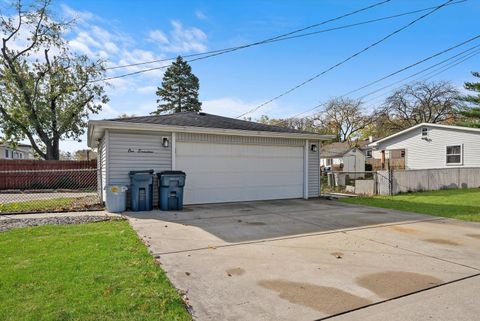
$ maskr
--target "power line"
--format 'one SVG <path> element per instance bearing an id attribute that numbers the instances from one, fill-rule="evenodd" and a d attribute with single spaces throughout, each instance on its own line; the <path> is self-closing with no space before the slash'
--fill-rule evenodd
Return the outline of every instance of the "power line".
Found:
<path id="1" fill-rule="evenodd" d="M 392 73 L 374 81 L 354 90 L 350 91 L 344 95 L 349 95 L 353 93 L 368 87 L 381 81 L 391 77 L 406 70 L 411 68 L 424 62 L 432 59 L 440 55 L 459 47 L 465 44 L 480 38 L 480 34 L 468 40 L 461 43 L 452 47 L 446 49 L 434 55 L 428 57 L 422 60 L 405 67 Z"/>
<path id="2" fill-rule="evenodd" d="M 226 53 L 234 50 L 238 50 L 258 45 L 271 43 L 299 38 L 333 31 L 345 29 L 358 26 L 401 17 L 425 11 L 433 9 L 433 7 L 426 8 L 410 11 L 388 16 L 378 18 L 340 26 L 297 35 L 289 35 L 291 36 L 282 35 L 248 44 L 232 47 L 214 50 L 201 53 L 191 54 L 181 56 L 184 58 L 188 58 L 202 56 L 222 52 Z M 178 57 L 168 57 L 170 58 L 165 58 L 129 64 L 107 67 L 106 70 L 112 70 L 130 67 L 133 67 L 150 64 L 175 60 Z M 461 0 L 448 4 L 451 5 L 457 4 L 468 1 L 466 0 Z M 301 31 L 294 31 L 289 33 L 291 34 L 296 33 Z M 315 26 L 319 26 L 316 24 L 309 27 Z M 305 28 L 300 29 L 305 31 Z"/>
<path id="3" fill-rule="evenodd" d="M 277 39 L 285 37 L 310 29 L 332 22 L 336 21 L 355 14 L 368 10 L 386 3 L 390 2 L 392 0 L 385 0 L 373 4 L 339 16 L 314 24 L 283 34 L 259 41 L 235 47 L 220 49 L 202 53 L 187 55 L 183 57 L 193 57 L 201 55 L 206 55 L 213 54 L 225 51 L 229 52 L 235 50 L 237 50 L 264 43 L 276 40 Z M 173 58 L 169 58 L 154 60 L 133 64 L 129 64 L 125 65 L 106 68 L 107 70 L 148 64 L 167 61 L 176 59 L 176 57 L 171 57 Z"/>
<path id="4" fill-rule="evenodd" d="M 263 40 L 248 44 L 240 46 L 217 50 L 212 51 L 207 53 L 188 55 L 191 57 L 196 56 L 198 57 L 187 61 L 188 62 L 192 62 L 205 59 L 216 56 L 246 48 L 258 45 L 267 43 L 272 42 L 283 37 L 287 37 L 299 32 L 303 31 L 338 20 L 373 8 L 391 1 L 392 0 L 385 0 L 363 8 L 329 19 L 322 22 L 318 23 L 299 29 L 280 35 Z M 170 65 L 165 65 L 167 66 L 162 66 L 145 69 L 120 75 L 93 80 L 91 81 L 92 83 L 96 82 L 105 81 L 122 78 L 151 71 L 163 69 L 167 68 Z M 154 61 L 148 62 L 147 63 L 166 61 L 173 60 L 169 58 L 167 59 L 162 59 Z M 137 63 L 139 64 L 124 65 L 124 67 L 137 66 L 145 63 Z"/>
<path id="5" fill-rule="evenodd" d="M 463 57 L 461 57 L 452 61 L 446 65 L 436 69 L 426 74 L 421 77 L 414 79 L 406 83 L 407 84 L 413 83 L 417 81 L 426 81 L 452 68 L 470 59 L 479 54 L 480 54 L 480 50 L 475 50 L 475 51 Z M 379 99 L 385 97 L 389 94 L 388 93 L 384 93 L 384 94 L 379 95 L 368 100 L 363 103 L 370 103 Z"/>
<path id="6" fill-rule="evenodd" d="M 384 80 L 402 72 L 434 58 L 469 43 L 474 41 L 480 38 L 480 34 L 469 39 L 448 48 L 434 54 L 418 61 L 400 69 L 380 78 L 360 87 L 343 94 L 339 96 L 341 97 L 346 96 Z M 294 118 L 306 113 L 308 113 L 319 108 L 323 106 L 323 103 L 311 108 L 307 110 L 292 116 Z"/>
<path id="7" fill-rule="evenodd" d="M 441 61 L 435 64 L 421 70 L 409 76 L 395 82 L 389 84 L 380 88 L 358 97 L 358 99 L 362 99 L 390 87 L 416 76 L 445 63 L 451 60 L 463 55 L 468 52 L 480 47 L 480 44 L 479 44 L 463 51 L 455 55 Z M 453 63 L 463 58 L 464 57 L 460 57 L 452 62 L 449 63 Z M 444 67 L 446 66 L 439 68 L 440 69 Z M 435 72 L 436 70 L 432 71 Z"/>
<path id="8" fill-rule="evenodd" d="M 423 15 L 415 19 L 404 26 L 399 28 L 366 47 L 343 60 L 336 64 L 317 74 L 302 82 L 282 93 L 274 97 L 250 110 L 236 117 L 240 118 L 248 114 L 256 111 L 266 105 L 294 91 L 312 81 L 332 70 L 342 65 L 350 60 L 374 47 L 385 41 L 395 35 L 406 29 L 414 24 L 419 21 L 434 13 L 453 1 L 454 0 L 448 0 L 448 1 L 438 6 L 434 9 Z"/>
<path id="9" fill-rule="evenodd" d="M 423 79 L 425 81 L 430 79 L 460 64 L 480 54 L 480 50 L 478 50 L 463 59 L 448 67 L 443 69 L 427 78 Z"/>

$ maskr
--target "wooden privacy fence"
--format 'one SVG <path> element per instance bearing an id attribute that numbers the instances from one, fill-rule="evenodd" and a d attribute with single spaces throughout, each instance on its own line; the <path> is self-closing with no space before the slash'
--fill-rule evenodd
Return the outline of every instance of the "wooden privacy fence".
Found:
<path id="1" fill-rule="evenodd" d="M 68 189 L 72 190 L 81 189 L 96 189 L 97 185 L 97 178 L 96 161 L 49 161 L 27 160 L 6 160 L 0 162 L 0 190 L 34 190 L 57 189 Z"/>
<path id="2" fill-rule="evenodd" d="M 54 170 L 77 169 L 85 169 L 87 168 L 92 169 L 96 169 L 97 165 L 96 160 L 86 161 L 66 161 L 44 160 L 0 160 L 0 171 L 15 170 Z"/>

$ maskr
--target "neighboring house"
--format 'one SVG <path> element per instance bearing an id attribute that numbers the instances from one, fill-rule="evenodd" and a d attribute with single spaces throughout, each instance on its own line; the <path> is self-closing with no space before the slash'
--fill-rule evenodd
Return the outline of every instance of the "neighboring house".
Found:
<path id="1" fill-rule="evenodd" d="M 320 154 L 321 156 L 320 163 L 321 167 L 328 168 L 333 168 L 334 170 L 340 168 L 345 172 L 361 172 L 365 171 L 365 164 L 366 158 L 365 154 L 361 149 L 361 147 L 353 147 L 347 142 L 338 142 L 322 146 Z M 362 143 L 362 141 L 358 143 Z M 369 144 L 368 143 L 362 145 Z"/>
<path id="2" fill-rule="evenodd" d="M 31 145 L 25 144 L 18 144 L 15 148 L 7 144 L 0 144 L 0 159 L 14 160 L 19 159 L 34 159 Z"/>
<path id="3" fill-rule="evenodd" d="M 426 169 L 460 167 L 480 167 L 480 129 L 456 126 L 422 123 L 392 135 L 371 144 L 369 145 L 374 148 L 376 154 L 384 161 L 389 158 L 402 157 L 405 159 L 405 169 Z"/>
<path id="4" fill-rule="evenodd" d="M 186 172 L 186 181 L 184 199 L 185 204 L 193 204 L 261 200 L 316 197 L 320 195 L 319 147 L 321 141 L 333 139 L 332 135 L 324 135 L 218 116 L 204 113 L 186 112 L 166 115 L 122 118 L 107 120 L 89 120 L 88 133 L 88 146 L 98 149 L 98 167 L 101 173 L 101 189 L 110 184 L 129 185 L 129 171 L 151 169 L 157 172 L 168 170 L 180 170 Z M 155 186 L 154 199 L 157 198 Z"/>
<path id="5" fill-rule="evenodd" d="M 369 137 L 363 140 L 357 141 L 355 145 L 359 147 L 364 153 L 367 160 L 375 157 L 375 151 L 371 145 L 371 143 L 375 142 L 383 138 L 381 138 L 370 136 Z"/>

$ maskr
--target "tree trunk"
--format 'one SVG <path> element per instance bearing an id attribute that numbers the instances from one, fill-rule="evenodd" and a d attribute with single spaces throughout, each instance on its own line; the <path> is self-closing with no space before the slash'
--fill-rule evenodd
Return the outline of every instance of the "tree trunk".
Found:
<path id="1" fill-rule="evenodd" d="M 59 160 L 60 158 L 59 139 L 57 138 L 55 138 L 47 144 L 46 145 L 46 155 L 45 160 Z"/>

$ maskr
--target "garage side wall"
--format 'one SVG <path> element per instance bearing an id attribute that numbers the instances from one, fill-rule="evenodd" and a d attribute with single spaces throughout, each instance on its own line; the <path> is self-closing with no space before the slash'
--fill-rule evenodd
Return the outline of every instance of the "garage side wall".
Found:
<path id="1" fill-rule="evenodd" d="M 308 197 L 318 197 L 320 194 L 320 156 L 319 158 L 320 142 L 318 141 L 309 141 L 308 162 Z M 317 145 L 317 151 L 312 151 L 311 145 Z"/>
<path id="2" fill-rule="evenodd" d="M 109 184 L 117 184 L 130 185 L 129 171 L 136 170 L 147 170 L 152 169 L 156 172 L 160 172 L 166 170 L 171 170 L 172 166 L 172 154 L 171 133 L 156 132 L 152 133 L 133 132 L 123 131 L 110 131 L 108 139 L 108 176 Z M 157 204 L 158 197 L 156 179 L 154 175 L 153 196 L 154 204 Z M 170 143 L 168 147 L 162 147 L 162 137 L 167 137 Z"/>

